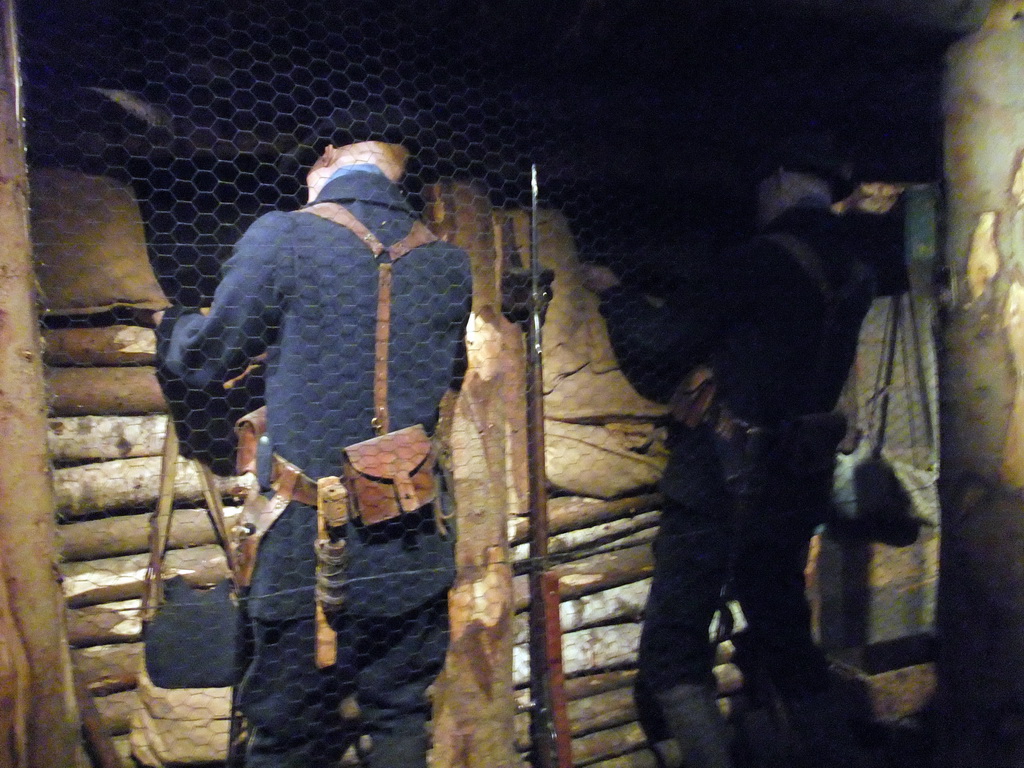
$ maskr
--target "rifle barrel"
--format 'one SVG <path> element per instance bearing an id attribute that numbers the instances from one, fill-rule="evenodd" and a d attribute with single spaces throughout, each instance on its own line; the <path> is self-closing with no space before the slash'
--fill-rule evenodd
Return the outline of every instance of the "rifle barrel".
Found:
<path id="1" fill-rule="evenodd" d="M 545 461 L 541 311 L 543 299 L 540 283 L 540 266 L 537 224 L 537 172 L 534 164 L 532 171 L 531 239 L 530 245 L 532 286 L 531 297 L 531 320 L 528 331 L 527 346 L 528 357 L 526 402 L 529 491 L 528 499 L 530 526 L 529 612 L 530 636 L 531 697 L 533 701 L 530 730 L 533 768 L 571 768 L 571 752 L 562 663 L 561 634 L 557 575 L 546 572 L 549 534 Z"/>

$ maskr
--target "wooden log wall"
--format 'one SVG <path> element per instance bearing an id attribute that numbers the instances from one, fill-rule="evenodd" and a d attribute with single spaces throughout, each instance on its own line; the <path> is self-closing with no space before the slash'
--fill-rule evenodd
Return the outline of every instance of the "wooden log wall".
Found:
<path id="1" fill-rule="evenodd" d="M 137 707 L 136 676 L 142 657 L 140 599 L 148 555 L 149 517 L 157 502 L 161 455 L 167 424 L 166 405 L 154 375 L 155 336 L 152 330 L 136 326 L 114 325 L 101 327 L 77 327 L 44 331 L 44 353 L 50 397 L 48 447 L 53 469 L 62 581 L 67 608 L 69 642 L 75 673 L 99 714 L 101 724 L 125 766 L 132 765 L 127 737 L 132 710 Z M 193 583 L 212 583 L 228 573 L 205 510 L 197 471 L 192 463 L 180 459 L 175 487 L 175 515 L 166 563 L 167 571 L 181 573 Z M 238 513 L 238 501 L 245 488 L 230 478 L 217 478 L 229 521 Z"/>

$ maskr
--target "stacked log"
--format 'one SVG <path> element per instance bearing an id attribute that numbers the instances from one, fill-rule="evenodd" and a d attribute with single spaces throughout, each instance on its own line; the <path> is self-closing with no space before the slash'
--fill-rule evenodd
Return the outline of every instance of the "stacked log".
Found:
<path id="1" fill-rule="evenodd" d="M 636 673 L 638 643 L 653 570 L 653 557 L 650 545 L 657 529 L 661 496 L 650 493 L 613 500 L 582 497 L 559 497 L 551 500 L 551 553 L 557 564 L 552 567 L 559 577 L 561 625 L 574 765 L 653 766 L 653 761 L 638 723 L 632 688 Z M 515 608 L 514 631 L 514 677 L 523 711 L 529 704 L 528 608 L 529 594 L 525 574 L 514 579 Z M 742 677 L 731 661 L 731 643 L 722 644 L 714 671 L 718 682 L 720 708 L 727 717 L 733 712 L 742 693 Z M 519 548 L 528 538 L 528 522 L 520 518 L 511 527 L 510 538 L 521 565 L 525 560 L 525 552 Z M 516 721 L 516 746 L 525 753 L 528 749 L 528 716 L 524 711 Z"/>

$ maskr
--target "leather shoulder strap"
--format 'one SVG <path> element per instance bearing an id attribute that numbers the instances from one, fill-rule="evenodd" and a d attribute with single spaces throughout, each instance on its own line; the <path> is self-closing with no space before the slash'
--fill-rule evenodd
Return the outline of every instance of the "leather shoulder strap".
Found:
<path id="1" fill-rule="evenodd" d="M 801 238 L 788 232 L 779 231 L 757 236 L 759 240 L 769 242 L 783 249 L 816 285 L 828 303 L 832 303 L 835 299 L 835 291 L 826 277 L 820 257 L 815 249 Z"/>
<path id="2" fill-rule="evenodd" d="M 804 385 L 811 388 L 819 379 L 829 355 L 830 345 L 830 334 L 835 326 L 840 300 L 838 292 L 827 279 L 821 259 L 817 251 L 803 239 L 788 232 L 779 231 L 757 236 L 759 240 L 769 242 L 783 249 L 814 283 L 819 290 L 825 302 L 825 317 L 812 375 Z"/>
<path id="3" fill-rule="evenodd" d="M 352 231 L 370 250 L 378 264 L 378 299 L 375 337 L 374 414 L 372 425 L 379 436 L 389 432 L 389 418 L 387 404 L 387 371 L 390 328 L 391 282 L 391 266 L 415 248 L 439 240 L 422 222 L 416 221 L 406 236 L 386 248 L 377 237 L 345 207 L 337 203 L 325 202 L 306 207 L 300 210 L 320 216 Z M 388 258 L 381 258 L 385 252 Z"/>
<path id="4" fill-rule="evenodd" d="M 397 261 L 415 248 L 435 242 L 439 239 L 427 226 L 420 221 L 415 221 L 409 233 L 405 237 L 388 247 L 388 252 L 393 263 Z"/>
<path id="5" fill-rule="evenodd" d="M 439 239 L 422 221 L 415 221 L 409 233 L 403 238 L 389 246 L 385 247 L 375 235 L 345 207 L 337 203 L 327 202 L 312 205 L 299 210 L 303 212 L 312 213 L 349 229 L 361 240 L 378 260 L 386 250 L 392 264 L 417 247 L 435 242 Z"/>

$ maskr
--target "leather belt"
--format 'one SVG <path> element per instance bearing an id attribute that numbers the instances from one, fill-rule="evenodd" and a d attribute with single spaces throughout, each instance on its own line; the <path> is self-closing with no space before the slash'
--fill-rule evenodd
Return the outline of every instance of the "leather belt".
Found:
<path id="1" fill-rule="evenodd" d="M 275 453 L 272 458 L 271 475 L 271 486 L 275 492 L 287 496 L 292 500 L 315 508 L 318 502 L 317 483 L 302 472 L 300 468 L 284 459 Z"/>

